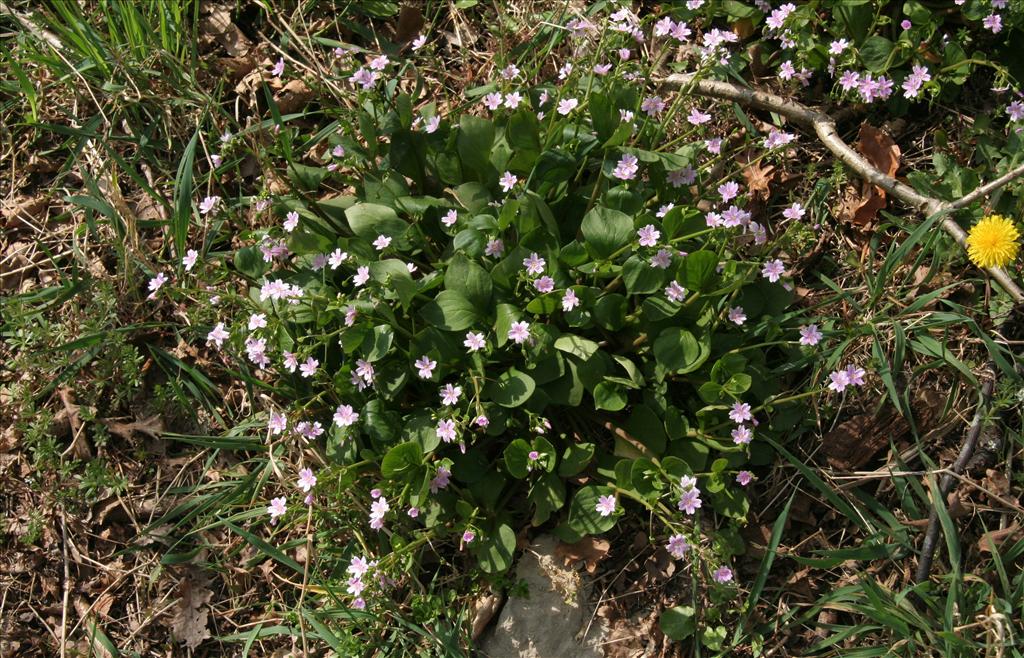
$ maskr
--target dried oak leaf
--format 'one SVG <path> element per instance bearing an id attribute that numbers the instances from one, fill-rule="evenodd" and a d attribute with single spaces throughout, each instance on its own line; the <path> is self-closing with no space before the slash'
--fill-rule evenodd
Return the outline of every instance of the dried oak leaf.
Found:
<path id="1" fill-rule="evenodd" d="M 187 648 L 195 650 L 205 639 L 212 637 L 207 626 L 209 614 L 208 605 L 214 593 L 206 587 L 207 579 L 202 575 L 190 570 L 182 580 L 179 587 L 180 597 L 170 628 L 173 639 L 184 644 Z"/>
<path id="2" fill-rule="evenodd" d="M 747 191 L 751 198 L 763 200 L 767 200 L 771 194 L 770 185 L 775 176 L 776 170 L 775 165 L 770 165 L 762 167 L 760 162 L 752 158 L 749 153 L 747 157 L 748 162 L 743 166 L 742 173 L 746 181 Z"/>
<path id="3" fill-rule="evenodd" d="M 898 146 L 886 132 L 865 123 L 860 128 L 857 144 L 857 149 L 871 165 L 886 176 L 894 177 L 899 168 L 901 152 Z M 862 228 L 873 222 L 879 211 L 887 206 L 886 192 L 881 188 L 863 180 L 859 192 L 848 193 L 842 205 L 842 216 Z"/>
<path id="4" fill-rule="evenodd" d="M 984 533 L 978 540 L 977 544 L 979 552 L 992 552 L 999 549 L 1005 543 L 1015 543 L 1024 537 L 1024 529 L 1016 522 L 1003 529 L 994 530 Z"/>
<path id="5" fill-rule="evenodd" d="M 589 537 L 585 537 L 579 541 L 571 544 L 559 542 L 555 549 L 556 557 L 561 558 L 566 566 L 570 566 L 582 560 L 588 573 L 593 574 L 596 570 L 597 564 L 606 557 L 610 547 L 610 541 Z"/>
<path id="6" fill-rule="evenodd" d="M 279 107 L 279 111 L 283 114 L 289 114 L 297 111 L 303 108 L 313 97 L 314 93 L 302 79 L 293 79 L 288 82 L 280 91 L 275 94 L 275 101 Z"/>

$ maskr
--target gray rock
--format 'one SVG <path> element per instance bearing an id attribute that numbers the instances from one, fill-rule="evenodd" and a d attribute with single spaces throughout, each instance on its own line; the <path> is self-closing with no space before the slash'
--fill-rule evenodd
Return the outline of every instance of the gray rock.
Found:
<path id="1" fill-rule="evenodd" d="M 495 628 L 484 639 L 480 647 L 479 655 L 489 658 L 604 658 L 600 645 L 606 634 L 602 619 L 594 616 L 588 604 L 590 586 L 576 570 L 564 566 L 555 555 L 556 538 L 546 535 L 537 538 L 519 559 L 516 572 L 518 578 L 526 581 L 529 587 L 529 598 L 510 597 L 503 608 Z"/>

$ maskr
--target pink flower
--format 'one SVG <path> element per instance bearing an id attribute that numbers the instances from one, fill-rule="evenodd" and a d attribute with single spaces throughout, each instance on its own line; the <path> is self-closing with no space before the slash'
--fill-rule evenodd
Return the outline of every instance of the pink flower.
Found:
<path id="1" fill-rule="evenodd" d="M 472 530 L 466 529 L 462 536 L 462 541 L 467 544 L 472 542 L 475 538 L 475 534 Z"/>
<path id="2" fill-rule="evenodd" d="M 492 257 L 500 257 L 504 252 L 504 245 L 502 240 L 497 238 L 489 240 L 485 248 L 485 255 Z"/>
<path id="3" fill-rule="evenodd" d="M 515 175 L 508 171 L 506 171 L 499 180 L 499 183 L 503 191 L 507 193 L 518 183 L 518 179 Z"/>
<path id="4" fill-rule="evenodd" d="M 293 352 L 283 351 L 283 364 L 286 370 L 293 373 L 297 370 L 298 366 L 297 356 Z"/>
<path id="5" fill-rule="evenodd" d="M 369 268 L 368 266 L 358 266 L 356 275 L 353 278 L 353 284 L 357 287 L 361 287 L 366 284 L 370 277 Z"/>
<path id="6" fill-rule="evenodd" d="M 676 559 L 683 559 L 690 546 L 685 538 L 682 534 L 676 534 L 670 537 L 666 545 L 667 551 Z"/>
<path id="7" fill-rule="evenodd" d="M 348 257 L 347 252 L 343 252 L 339 249 L 335 249 L 330 255 L 328 259 L 328 263 L 332 270 L 338 268 Z"/>
<path id="8" fill-rule="evenodd" d="M 850 385 L 850 381 L 848 373 L 843 370 L 837 370 L 829 374 L 829 381 L 828 388 L 836 392 L 843 392 L 848 385 Z"/>
<path id="9" fill-rule="evenodd" d="M 148 282 L 148 288 L 151 292 L 147 297 L 147 299 L 155 299 L 157 291 L 168 281 L 168 277 L 162 272 L 160 272 Z"/>
<path id="10" fill-rule="evenodd" d="M 447 443 L 453 442 L 456 438 L 455 424 L 454 420 L 447 419 L 439 421 L 436 430 L 436 436 Z"/>
<path id="11" fill-rule="evenodd" d="M 730 308 L 728 315 L 729 320 L 738 325 L 743 325 L 747 319 L 743 308 L 738 306 Z"/>
<path id="12" fill-rule="evenodd" d="M 461 387 L 452 385 L 450 383 L 441 388 L 440 394 L 443 404 L 447 406 L 453 406 L 457 403 L 462 391 Z"/>
<path id="13" fill-rule="evenodd" d="M 440 116 L 433 116 L 426 120 L 424 126 L 424 130 L 427 134 L 431 134 L 437 131 L 439 127 L 441 120 Z"/>
<path id="14" fill-rule="evenodd" d="M 595 506 L 595 509 L 602 517 L 606 517 L 614 513 L 616 506 L 616 501 L 614 495 L 607 495 L 603 496 L 600 496 Z"/>
<path id="15" fill-rule="evenodd" d="M 446 488 L 449 484 L 451 472 L 448 468 L 442 465 L 438 467 L 435 476 L 429 484 L 430 492 L 435 493 Z"/>
<path id="16" fill-rule="evenodd" d="M 274 411 L 271 411 L 269 416 L 268 425 L 268 429 L 272 435 L 279 435 L 287 429 L 287 420 L 285 416 Z"/>
<path id="17" fill-rule="evenodd" d="M 1000 32 L 1002 28 L 1002 20 L 1000 15 L 994 13 L 985 17 L 982 22 L 983 26 L 995 34 Z"/>
<path id="18" fill-rule="evenodd" d="M 320 362 L 311 356 L 299 367 L 299 369 L 302 377 L 307 378 L 312 377 L 315 373 Z"/>
<path id="19" fill-rule="evenodd" d="M 282 57 L 275 63 L 270 73 L 275 77 L 280 77 L 284 73 L 285 67 L 285 63 Z"/>
<path id="20" fill-rule="evenodd" d="M 513 341 L 518 344 L 525 342 L 529 337 L 529 323 L 524 321 L 517 322 L 513 322 L 508 332 L 508 339 Z"/>
<path id="21" fill-rule="evenodd" d="M 574 98 L 570 98 L 559 101 L 557 108 L 558 113 L 565 116 L 571 113 L 579 104 L 578 100 Z"/>
<path id="22" fill-rule="evenodd" d="M 484 335 L 481 333 L 467 332 L 463 345 L 472 353 L 484 348 L 485 344 Z"/>
<path id="23" fill-rule="evenodd" d="M 711 120 L 711 115 L 707 113 L 702 113 L 698 108 L 693 108 L 687 118 L 688 122 L 696 126 L 706 123 Z"/>
<path id="24" fill-rule="evenodd" d="M 197 261 L 199 255 L 197 251 L 193 249 L 189 249 L 186 254 L 186 256 L 182 259 L 182 263 L 184 266 L 185 271 L 191 271 L 194 267 Z"/>
<path id="25" fill-rule="evenodd" d="M 484 415 L 479 415 L 474 419 L 473 423 L 479 427 L 484 428 L 488 427 L 490 422 L 488 417 Z"/>
<path id="26" fill-rule="evenodd" d="M 516 109 L 521 103 L 523 99 L 520 93 L 516 91 L 505 95 L 504 106 L 510 109 Z"/>
<path id="27" fill-rule="evenodd" d="M 728 415 L 731 420 L 736 423 L 742 423 L 752 419 L 751 407 L 748 403 L 736 402 L 733 405 Z"/>
<path id="28" fill-rule="evenodd" d="M 483 97 L 483 103 L 489 110 L 494 111 L 500 107 L 502 103 L 502 94 L 497 92 L 492 92 Z"/>
<path id="29" fill-rule="evenodd" d="M 344 319 L 344 324 L 349 327 L 353 326 L 355 322 L 358 315 L 358 311 L 356 307 L 352 305 L 346 307 Z"/>
<path id="30" fill-rule="evenodd" d="M 519 76 L 521 70 L 514 64 L 508 64 L 505 68 L 500 71 L 501 75 L 503 79 L 508 80 L 512 80 Z"/>
<path id="31" fill-rule="evenodd" d="M 661 269 L 666 269 L 671 266 L 673 255 L 671 250 L 662 248 L 651 258 L 650 264 L 654 267 Z"/>
<path id="32" fill-rule="evenodd" d="M 844 38 L 832 41 L 829 46 L 829 53 L 833 55 L 841 55 L 850 44 L 850 42 Z"/>
<path id="33" fill-rule="evenodd" d="M 666 287 L 665 291 L 666 297 L 673 302 L 681 302 L 685 297 L 687 292 L 685 288 L 681 286 L 678 282 L 673 281 Z"/>
<path id="34" fill-rule="evenodd" d="M 214 195 L 205 197 L 199 205 L 200 214 L 204 215 L 208 214 L 216 208 L 222 198 Z"/>
<path id="35" fill-rule="evenodd" d="M 375 373 L 373 364 L 361 359 L 357 359 L 357 367 L 355 372 L 360 378 L 368 384 L 372 384 L 373 378 Z"/>
<path id="36" fill-rule="evenodd" d="M 407 515 L 411 518 L 417 518 L 419 515 L 419 509 L 414 506 L 413 507 L 409 507 L 407 511 Z"/>
<path id="37" fill-rule="evenodd" d="M 799 203 L 794 203 L 784 210 L 782 214 L 786 218 L 794 221 L 802 219 L 806 211 L 804 207 Z"/>
<path id="38" fill-rule="evenodd" d="M 747 486 L 753 479 L 753 475 L 750 471 L 742 470 L 737 474 L 736 478 L 736 482 L 743 486 Z"/>
<path id="39" fill-rule="evenodd" d="M 567 289 L 562 298 L 561 302 L 563 311 L 567 312 L 571 311 L 581 303 L 575 292 L 571 289 Z"/>
<path id="40" fill-rule="evenodd" d="M 532 252 L 529 257 L 523 260 L 523 265 L 526 269 L 528 274 L 533 275 L 538 275 L 543 273 L 546 263 L 545 259 L 541 257 L 535 252 Z"/>
<path id="41" fill-rule="evenodd" d="M 718 187 L 718 192 L 721 196 L 722 202 L 727 203 L 732 199 L 738 196 L 739 190 L 739 186 L 735 181 L 730 181 Z"/>
<path id="42" fill-rule="evenodd" d="M 265 509 L 270 516 L 272 522 L 275 522 L 277 518 L 284 515 L 287 512 L 286 497 L 278 497 L 272 499 L 269 506 Z"/>
<path id="43" fill-rule="evenodd" d="M 852 364 L 849 364 L 844 371 L 849 381 L 849 385 L 854 386 L 861 386 L 865 383 L 863 378 L 866 373 L 863 369 Z"/>
<path id="44" fill-rule="evenodd" d="M 668 172 L 667 177 L 668 182 L 675 188 L 685 185 L 689 185 L 694 183 L 696 179 L 696 172 L 693 168 L 688 166 L 689 167 Z"/>
<path id="45" fill-rule="evenodd" d="M 437 365 L 437 360 L 431 360 L 427 355 L 423 355 L 420 359 L 413 363 L 418 370 L 418 376 L 423 379 L 428 379 L 432 376 L 432 372 Z"/>
<path id="46" fill-rule="evenodd" d="M 350 560 L 350 564 L 347 568 L 346 571 L 354 576 L 355 578 L 360 579 L 367 573 L 372 565 L 368 561 L 365 557 L 355 556 Z"/>
<path id="47" fill-rule="evenodd" d="M 299 477 L 296 486 L 305 493 L 307 493 L 317 484 L 317 479 L 310 468 L 304 468 L 299 471 Z"/>
<path id="48" fill-rule="evenodd" d="M 283 223 L 283 227 L 286 232 L 291 232 L 298 226 L 299 220 L 299 214 L 295 211 L 291 211 L 286 214 L 286 221 Z"/>
<path id="49" fill-rule="evenodd" d="M 222 347 L 224 340 L 228 339 L 230 335 L 226 330 L 223 322 L 219 322 L 209 333 L 207 337 L 207 344 L 214 343 L 218 349 Z"/>
<path id="50" fill-rule="evenodd" d="M 660 206 L 655 216 L 659 218 L 664 218 L 675 206 L 675 204 L 670 202 L 670 203 Z"/>
<path id="51" fill-rule="evenodd" d="M 638 160 L 636 156 L 631 154 L 624 154 L 619 161 L 613 171 L 613 176 L 622 180 L 630 180 L 636 177 L 638 169 Z"/>
<path id="52" fill-rule="evenodd" d="M 657 242 L 661 235 L 654 225 L 648 224 L 637 231 L 639 246 L 652 247 L 656 246 Z"/>
<path id="53" fill-rule="evenodd" d="M 359 420 L 359 414 L 354 411 L 352 405 L 341 404 L 343 405 L 338 406 L 333 417 L 334 422 L 341 427 L 347 427 L 352 425 Z"/>
<path id="54" fill-rule="evenodd" d="M 700 491 L 696 488 L 691 488 L 682 493 L 677 506 L 680 511 L 684 511 L 688 515 L 692 515 L 702 506 L 702 502 L 700 498 Z"/>
<path id="55" fill-rule="evenodd" d="M 548 276 L 543 276 L 533 281 L 533 283 L 538 292 L 545 294 L 551 292 L 554 288 L 554 281 L 552 277 Z"/>
<path id="56" fill-rule="evenodd" d="M 773 283 L 778 281 L 785 270 L 784 263 L 779 259 L 775 259 L 764 264 L 761 275 Z"/>
<path id="57" fill-rule="evenodd" d="M 412 41 L 412 50 L 414 51 L 418 50 L 424 46 L 426 42 L 427 38 L 425 34 L 420 34 Z"/>
<path id="58" fill-rule="evenodd" d="M 713 577 L 716 582 L 723 584 L 732 580 L 733 578 L 733 571 L 728 567 L 723 566 L 717 569 L 713 573 Z"/>
<path id="59" fill-rule="evenodd" d="M 652 96 L 644 99 L 641 105 L 641 110 L 645 112 L 650 116 L 656 116 L 662 112 L 665 108 L 666 104 L 660 96 Z"/>
<path id="60" fill-rule="evenodd" d="M 373 245 L 379 252 L 391 245 L 392 237 L 381 234 L 374 240 Z"/>
<path id="61" fill-rule="evenodd" d="M 596 75 L 603 76 L 607 74 L 612 68 L 612 64 L 608 63 L 603 64 L 595 64 L 592 70 Z"/>
<path id="62" fill-rule="evenodd" d="M 252 313 L 248 321 L 248 328 L 250 331 L 254 331 L 258 329 L 267 327 L 266 315 L 262 313 Z"/>
<path id="63" fill-rule="evenodd" d="M 817 324 L 809 324 L 811 325 L 802 326 L 799 331 L 800 335 L 799 344 L 807 346 L 813 346 L 817 345 L 824 335 L 819 330 Z"/>
<path id="64" fill-rule="evenodd" d="M 753 436 L 752 431 L 744 425 L 739 425 L 738 427 L 732 430 L 731 435 L 734 443 L 738 445 L 745 445 L 751 443 Z"/>

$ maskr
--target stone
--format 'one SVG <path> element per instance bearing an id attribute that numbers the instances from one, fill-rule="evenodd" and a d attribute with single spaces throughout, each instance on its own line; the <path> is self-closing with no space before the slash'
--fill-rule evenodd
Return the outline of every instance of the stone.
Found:
<path id="1" fill-rule="evenodd" d="M 518 579 L 526 582 L 529 589 L 529 598 L 510 596 L 502 610 L 495 628 L 483 638 L 479 654 L 488 658 L 604 658 L 600 645 L 606 634 L 602 618 L 595 616 L 587 603 L 590 595 L 590 583 L 572 568 L 564 566 L 556 554 L 557 539 L 547 534 L 536 539 L 525 551 L 517 564 L 516 573 Z"/>

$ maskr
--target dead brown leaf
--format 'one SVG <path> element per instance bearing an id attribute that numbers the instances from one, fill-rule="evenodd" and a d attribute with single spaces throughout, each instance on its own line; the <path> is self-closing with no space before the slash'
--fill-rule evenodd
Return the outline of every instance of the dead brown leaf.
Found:
<path id="1" fill-rule="evenodd" d="M 136 432 L 146 435 L 154 439 L 159 439 L 161 434 L 165 431 L 164 425 L 162 419 L 158 413 L 154 415 L 136 420 L 129 423 L 124 423 L 112 420 L 102 420 L 110 432 L 127 440 L 131 440 Z"/>
<path id="2" fill-rule="evenodd" d="M 866 123 L 861 126 L 856 146 L 858 150 L 870 164 L 886 176 L 895 177 L 900 165 L 901 152 L 894 140 L 885 132 Z M 866 181 L 862 181 L 859 191 L 848 190 L 840 211 L 843 218 L 862 228 L 868 227 L 877 217 L 877 213 L 887 205 L 886 194 L 883 189 Z"/>
<path id="3" fill-rule="evenodd" d="M 979 552 L 986 552 L 990 553 L 1000 548 L 1006 542 L 1015 543 L 1024 537 L 1024 529 L 1016 521 L 1012 524 L 1004 529 L 993 530 L 985 533 L 978 540 L 977 544 Z"/>
<path id="4" fill-rule="evenodd" d="M 597 564 L 606 557 L 610 547 L 610 542 L 604 539 L 599 539 L 591 537 L 586 537 L 572 544 L 558 543 L 555 550 L 556 557 L 561 558 L 566 566 L 570 566 L 582 560 L 588 573 L 593 574 L 596 570 Z"/>
<path id="5" fill-rule="evenodd" d="M 773 181 L 775 177 L 776 169 L 774 165 L 762 166 L 761 162 L 753 158 L 752 152 L 749 152 L 745 155 L 747 163 L 743 166 L 742 173 L 746 181 L 747 190 L 750 197 L 764 201 L 768 199 L 771 193 L 770 185 Z"/>
<path id="6" fill-rule="evenodd" d="M 66 410 L 71 429 L 72 439 L 72 443 L 68 450 L 78 459 L 91 459 L 92 455 L 90 447 L 86 439 L 84 428 L 79 417 L 80 406 L 75 403 L 71 390 L 66 387 L 61 387 L 58 392 Z"/>
<path id="7" fill-rule="evenodd" d="M 421 8 L 413 5 L 405 5 L 401 9 L 397 23 L 395 40 L 398 43 L 404 44 L 411 41 L 422 31 L 424 24 L 424 18 Z"/>
<path id="8" fill-rule="evenodd" d="M 196 570 L 190 569 L 182 580 L 179 587 L 180 597 L 170 628 L 172 637 L 175 641 L 180 642 L 190 649 L 195 649 L 206 639 L 212 635 L 207 627 L 209 612 L 208 605 L 213 596 L 213 592 L 207 588 L 208 579 Z"/>
<path id="9" fill-rule="evenodd" d="M 292 113 L 304 107 L 313 97 L 314 93 L 302 79 L 292 79 L 275 95 L 275 101 L 278 105 L 281 113 L 284 114 Z"/>
<path id="10" fill-rule="evenodd" d="M 477 598 L 472 604 L 473 619 L 472 624 L 472 640 L 477 640 L 483 633 L 500 608 L 503 601 L 503 596 L 499 593 L 488 593 Z"/>
<path id="11" fill-rule="evenodd" d="M 244 57 L 252 47 L 252 43 L 231 20 L 231 13 L 230 6 L 223 5 L 217 7 L 206 17 L 201 20 L 200 25 L 202 32 L 222 46 L 231 57 Z"/>

